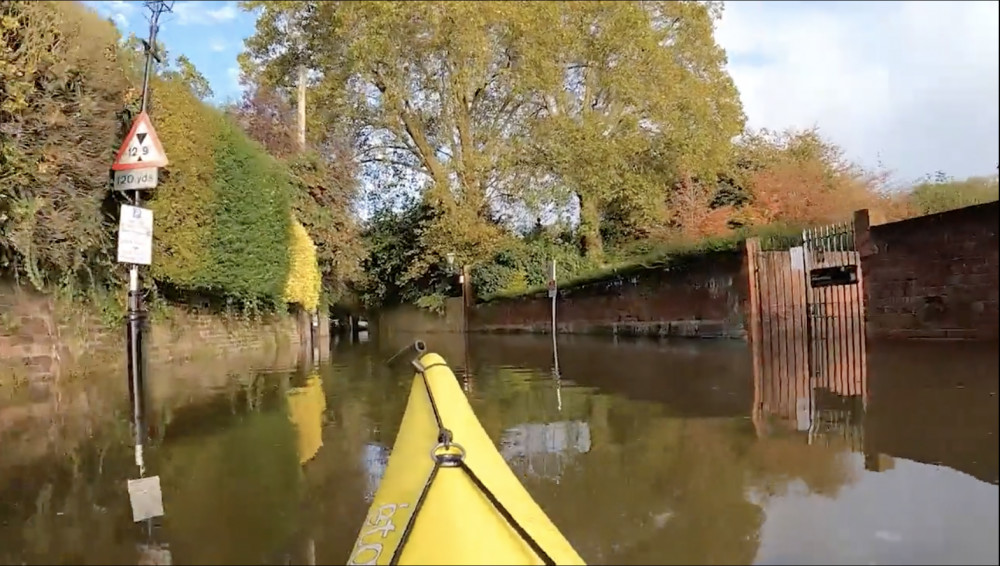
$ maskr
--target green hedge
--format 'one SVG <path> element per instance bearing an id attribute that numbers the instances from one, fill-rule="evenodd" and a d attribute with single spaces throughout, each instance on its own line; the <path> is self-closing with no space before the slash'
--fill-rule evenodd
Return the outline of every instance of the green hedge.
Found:
<path id="1" fill-rule="evenodd" d="M 153 83 L 151 117 L 170 160 L 151 203 L 154 213 L 156 250 L 152 272 L 156 280 L 176 290 L 198 292 L 248 305 L 271 307 L 283 304 L 282 296 L 289 267 L 290 220 L 292 207 L 289 171 L 244 134 L 234 122 L 220 111 L 204 104 L 182 83 L 176 80 L 158 80 Z"/>
<path id="2" fill-rule="evenodd" d="M 15 127 L 0 130 L 0 275 L 17 276 L 41 289 L 64 286 L 121 288 L 124 269 L 114 261 L 117 240 L 115 228 L 121 196 L 111 192 L 109 171 L 114 154 L 137 111 L 139 99 L 137 56 L 115 45 L 120 36 L 112 25 L 78 3 L 32 2 L 2 2 L 0 10 L 0 76 L 0 118 Z M 280 305 L 289 267 L 290 220 L 292 211 L 292 176 L 287 167 L 271 157 L 221 112 L 199 100 L 179 75 L 152 79 L 149 113 L 171 163 L 161 171 L 161 186 L 143 196 L 154 212 L 154 254 L 150 274 L 160 291 L 179 299 L 192 291 L 225 302 L 268 307 Z"/>
<path id="3" fill-rule="evenodd" d="M 290 221 L 291 207 L 288 172 L 250 140 L 230 120 L 224 120 L 220 129 L 215 147 L 214 198 L 214 230 L 208 243 L 210 260 L 203 268 L 203 279 L 207 288 L 219 290 L 242 301 L 264 300 L 274 305 L 281 304 L 289 267 Z"/>

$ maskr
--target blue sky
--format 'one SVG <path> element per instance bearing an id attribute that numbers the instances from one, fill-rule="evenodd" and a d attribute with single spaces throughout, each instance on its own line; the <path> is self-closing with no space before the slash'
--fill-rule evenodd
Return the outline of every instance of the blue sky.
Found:
<path id="1" fill-rule="evenodd" d="M 243 40 L 254 32 L 254 16 L 239 9 L 237 3 L 232 1 L 176 1 L 172 13 L 161 16 L 159 38 L 165 45 L 171 57 L 181 54 L 185 54 L 208 79 L 215 94 L 214 101 L 220 103 L 240 97 L 236 58 L 243 48 Z M 144 39 L 148 36 L 148 12 L 141 1 L 101 1 L 92 0 L 83 2 L 104 16 L 113 19 L 125 35 L 132 31 Z"/>
<path id="2" fill-rule="evenodd" d="M 750 126 L 775 129 L 819 127 L 822 134 L 842 146 L 847 156 L 863 165 L 888 169 L 900 183 L 940 170 L 957 177 L 996 173 L 1000 142 L 1000 2 L 817 2 L 739 2 L 728 2 L 715 38 L 728 52 L 730 72 L 738 86 Z M 210 81 L 217 103 L 240 96 L 235 58 L 254 28 L 253 15 L 241 12 L 234 1 L 179 1 L 161 23 L 161 37 L 172 55 L 186 54 Z M 142 2 L 114 0 L 84 2 L 115 21 L 125 33 L 132 31 L 145 37 L 147 25 Z"/>

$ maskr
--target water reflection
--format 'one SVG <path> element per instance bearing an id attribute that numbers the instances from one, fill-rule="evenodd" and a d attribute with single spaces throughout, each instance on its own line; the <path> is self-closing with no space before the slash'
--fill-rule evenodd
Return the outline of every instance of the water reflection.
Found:
<path id="1" fill-rule="evenodd" d="M 805 407 L 774 402 L 758 411 L 761 395 L 745 345 L 734 342 L 670 342 L 559 338 L 557 375 L 550 337 L 425 336 L 430 347 L 443 353 L 469 387 L 470 400 L 483 425 L 527 488 L 590 564 L 998 562 L 996 350 L 954 345 L 871 348 L 866 390 L 847 396 L 818 387 Z M 123 481 L 134 471 L 127 422 L 112 410 L 92 411 L 84 407 L 115 407 L 103 394 L 64 412 L 56 442 L 40 452 L 25 449 L 18 438 L 46 438 L 45 430 L 1 431 L 4 451 L 0 461 L 0 563 L 307 563 L 344 563 L 380 479 L 397 433 L 412 375 L 385 368 L 381 362 L 400 345 L 375 342 L 337 346 L 332 363 L 310 371 L 241 372 L 225 383 L 177 398 L 157 408 L 159 430 L 148 458 L 151 470 L 162 478 L 166 515 L 150 534 L 132 523 Z M 70 433 L 85 421 L 87 435 Z M 785 383 L 770 383 L 780 391 L 792 389 Z M 962 359 L 962 371 L 954 371 L 953 359 Z"/>
<path id="2" fill-rule="evenodd" d="M 531 423 L 523 424 L 504 430 L 499 441 L 499 452 L 513 469 L 527 475 L 553 480 L 558 482 L 567 464 L 571 463 L 575 455 L 587 453 L 591 447 L 589 423 L 582 421 L 560 421 L 549 423 Z"/>
<path id="3" fill-rule="evenodd" d="M 391 450 L 384 445 L 369 442 L 365 444 L 363 452 L 363 466 L 367 475 L 364 496 L 365 503 L 371 503 L 373 499 L 386 470 Z"/>
<path id="4" fill-rule="evenodd" d="M 289 417 L 296 431 L 297 443 L 297 451 L 300 464 L 304 464 L 313 458 L 322 446 L 322 428 L 326 406 L 326 399 L 318 368 L 314 368 L 305 379 L 303 384 L 289 389 L 286 394 Z"/>

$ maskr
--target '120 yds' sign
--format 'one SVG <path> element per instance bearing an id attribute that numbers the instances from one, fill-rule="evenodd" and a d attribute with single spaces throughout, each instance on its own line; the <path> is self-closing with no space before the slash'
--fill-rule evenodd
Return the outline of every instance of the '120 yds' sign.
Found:
<path id="1" fill-rule="evenodd" d="M 145 168 L 117 171 L 114 174 L 114 190 L 121 191 L 152 189 L 156 187 L 158 183 L 158 167 Z"/>

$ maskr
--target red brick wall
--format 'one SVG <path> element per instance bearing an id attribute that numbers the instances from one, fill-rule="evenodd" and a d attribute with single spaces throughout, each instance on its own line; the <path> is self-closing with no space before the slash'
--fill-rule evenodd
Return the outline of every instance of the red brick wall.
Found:
<path id="1" fill-rule="evenodd" d="M 984 204 L 871 227 L 867 238 L 859 237 L 865 287 L 869 338 L 945 338 L 998 339 L 998 202 Z"/>
<path id="2" fill-rule="evenodd" d="M 83 370 L 91 367 L 124 363 L 124 323 L 110 326 L 96 314 L 78 305 L 63 303 L 52 298 L 0 284 L 0 380 L 9 377 L 38 377 L 57 376 L 66 369 Z M 258 321 L 230 319 L 216 315 L 196 312 L 180 307 L 171 307 L 166 314 L 151 321 L 148 353 L 153 364 L 207 357 L 220 358 L 245 352 L 298 348 L 300 343 L 299 330 L 292 315 L 274 316 Z"/>
<path id="3" fill-rule="evenodd" d="M 557 323 L 560 333 L 640 335 L 670 335 L 743 338 L 744 334 L 744 298 L 746 294 L 746 277 L 744 252 L 709 253 L 671 266 L 643 269 L 572 288 L 560 289 L 557 301 Z M 470 313 L 470 330 L 491 332 L 548 332 L 550 325 L 550 298 L 543 292 L 534 296 L 496 301 L 476 305 Z"/>

